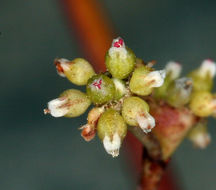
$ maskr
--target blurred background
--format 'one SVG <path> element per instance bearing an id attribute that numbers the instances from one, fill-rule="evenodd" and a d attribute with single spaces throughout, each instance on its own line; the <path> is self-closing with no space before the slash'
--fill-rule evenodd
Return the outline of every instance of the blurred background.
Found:
<path id="1" fill-rule="evenodd" d="M 71 12 L 78 1 L 74 0 L 63 1 L 57 0 L 33 0 L 29 1 L 19 0 L 0 0 L 0 55 L 1 69 L 0 82 L 1 86 L 0 97 L 0 190 L 70 190 L 74 189 L 103 190 L 135 190 L 135 179 L 123 149 L 118 158 L 114 159 L 106 154 L 101 143 L 97 140 L 87 143 L 83 141 L 77 128 L 86 123 L 86 114 L 76 119 L 56 118 L 42 115 L 48 101 L 58 96 L 63 90 L 74 87 L 71 83 L 57 75 L 53 62 L 54 58 L 61 57 L 72 59 L 76 57 L 83 57 L 88 58 L 88 48 L 83 48 L 84 39 L 77 28 L 79 24 L 71 21 Z M 98 0 L 103 14 L 107 16 L 104 22 L 118 35 L 124 38 L 128 46 L 134 50 L 137 56 L 147 61 L 157 60 L 156 68 L 162 68 L 170 60 L 175 60 L 183 64 L 185 73 L 199 65 L 203 59 L 208 58 L 216 59 L 216 1 L 212 0 L 181 1 L 169 0 Z M 210 118 L 209 127 L 212 137 L 212 144 L 205 150 L 197 150 L 186 140 L 175 153 L 171 163 L 176 177 L 176 181 L 182 190 L 202 190 L 206 188 L 210 190 L 216 190 L 216 135 L 215 121 Z M 91 26 L 88 16 L 84 14 L 87 23 Z M 74 13 L 75 22 L 78 19 Z M 95 40 L 97 48 L 97 36 Z M 101 52 L 100 46 L 97 51 Z M 91 56 L 89 60 L 94 61 Z"/>

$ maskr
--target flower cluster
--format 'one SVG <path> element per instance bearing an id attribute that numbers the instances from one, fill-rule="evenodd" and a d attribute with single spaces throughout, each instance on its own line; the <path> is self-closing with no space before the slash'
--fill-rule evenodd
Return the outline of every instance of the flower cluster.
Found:
<path id="1" fill-rule="evenodd" d="M 65 77 L 71 82 L 76 85 L 86 85 L 86 93 L 73 89 L 65 90 L 58 98 L 48 102 L 48 108 L 44 110 L 44 114 L 49 113 L 54 117 L 77 117 L 84 113 L 92 103 L 94 106 L 88 113 L 87 123 L 80 128 L 82 130 L 81 135 L 87 142 L 94 138 L 96 133 L 103 143 L 106 152 L 114 157 L 118 156 L 120 147 L 127 133 L 127 126 L 138 127 L 143 131 L 143 134 L 149 133 L 155 127 L 156 123 L 154 117 L 150 114 L 151 108 L 148 99 L 152 99 L 159 103 L 162 101 L 176 109 L 185 106 L 189 108 L 196 116 L 202 118 L 211 115 L 216 115 L 216 102 L 215 97 L 210 91 L 212 88 L 213 80 L 216 70 L 215 64 L 210 60 L 206 60 L 202 63 L 201 67 L 194 71 L 189 73 L 188 77 L 179 78 L 181 71 L 181 64 L 174 62 L 169 62 L 163 70 L 157 70 L 153 69 L 153 62 L 147 63 L 136 57 L 133 51 L 126 46 L 124 40 L 120 37 L 113 40 L 112 44 L 105 57 L 105 61 L 107 72 L 96 74 L 93 68 L 89 62 L 81 58 L 77 58 L 71 61 L 66 59 L 56 59 L 54 62 L 56 66 L 57 72 L 61 77 Z M 194 133 L 192 131 L 189 138 L 198 146 L 203 148 L 209 141 L 211 137 L 207 135 L 207 130 L 204 130 L 199 126 Z"/>
<path id="2" fill-rule="evenodd" d="M 149 112 L 149 104 L 141 97 L 151 95 L 154 88 L 157 88 L 163 85 L 164 79 L 166 74 L 165 70 L 155 71 L 151 66 L 146 64 L 135 56 L 134 52 L 126 46 L 124 41 L 121 37 L 113 40 L 112 44 L 106 55 L 105 60 L 107 71 L 103 73 L 96 74 L 90 63 L 84 59 L 78 58 L 71 61 L 64 59 L 57 59 L 54 61 L 57 71 L 60 76 L 65 77 L 74 84 L 79 85 L 86 85 L 86 93 L 73 89 L 64 91 L 58 98 L 48 102 L 48 108 L 44 110 L 45 113 L 49 113 L 55 117 L 76 117 L 84 113 L 92 102 L 94 104 L 94 108 L 88 113 L 87 124 L 81 127 L 82 130 L 81 135 L 87 142 L 93 139 L 96 133 L 102 141 L 106 151 L 114 157 L 118 155 L 121 144 L 127 132 L 127 125 L 134 126 L 138 126 L 146 133 L 150 132 L 155 126 L 155 121 Z"/>

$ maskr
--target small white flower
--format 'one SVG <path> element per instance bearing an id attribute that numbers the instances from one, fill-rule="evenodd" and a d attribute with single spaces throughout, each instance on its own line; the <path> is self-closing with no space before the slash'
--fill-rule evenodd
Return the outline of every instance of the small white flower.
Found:
<path id="1" fill-rule="evenodd" d="M 64 73 L 65 71 L 71 69 L 69 67 L 69 63 L 70 61 L 66 59 L 62 58 L 58 59 L 57 58 L 54 62 L 56 66 L 57 72 L 61 77 L 66 77 Z"/>
<path id="2" fill-rule="evenodd" d="M 215 76 L 216 72 L 216 63 L 209 59 L 207 59 L 203 61 L 200 67 L 199 71 L 200 75 L 204 77 L 208 74 L 211 74 L 209 75 L 213 78 Z"/>
<path id="3" fill-rule="evenodd" d="M 151 131 L 155 126 L 155 119 L 148 113 L 144 113 L 146 114 L 141 114 L 137 116 L 137 121 L 139 125 L 140 128 L 146 133 L 152 132 Z"/>
<path id="4" fill-rule="evenodd" d="M 104 147 L 108 154 L 110 154 L 114 157 L 117 157 L 119 155 L 119 151 L 121 144 L 121 139 L 117 132 L 113 135 L 112 141 L 110 137 L 106 135 L 103 140 L 103 143 Z"/>
<path id="5" fill-rule="evenodd" d="M 58 98 L 53 100 L 49 102 L 48 103 L 48 109 L 45 109 L 44 111 L 45 115 L 46 113 L 50 113 L 53 117 L 61 117 L 67 114 L 68 112 L 68 107 L 63 105 L 66 105 L 67 101 L 68 101 L 67 98 Z"/>
<path id="6" fill-rule="evenodd" d="M 127 56 L 127 51 L 125 47 L 125 44 L 122 38 L 120 37 L 117 38 L 113 40 L 111 48 L 109 50 L 109 55 L 112 57 L 116 57 L 114 56 L 118 55 L 123 59 L 125 59 Z"/>
<path id="7" fill-rule="evenodd" d="M 181 64 L 178 63 L 173 61 L 171 61 L 167 63 L 165 67 L 166 73 L 170 73 L 171 76 L 170 76 L 173 80 L 179 77 L 182 70 L 182 68 Z"/>
<path id="8" fill-rule="evenodd" d="M 188 99 L 191 94 L 192 90 L 193 82 L 191 78 L 183 77 L 181 78 L 180 78 L 176 80 L 175 79 L 175 84 L 176 90 L 179 91 L 177 92 L 182 94 L 180 95 L 186 99 L 187 97 Z"/>
<path id="9" fill-rule="evenodd" d="M 158 71 L 153 71 L 148 74 L 145 78 L 144 80 L 147 82 L 149 82 L 151 87 L 159 87 L 163 85 L 166 74 L 166 71 L 164 70 L 160 70 Z"/>
<path id="10" fill-rule="evenodd" d="M 211 138 L 210 134 L 206 133 L 200 133 L 196 135 L 191 139 L 195 146 L 202 149 L 206 148 L 209 144 L 211 140 Z"/>

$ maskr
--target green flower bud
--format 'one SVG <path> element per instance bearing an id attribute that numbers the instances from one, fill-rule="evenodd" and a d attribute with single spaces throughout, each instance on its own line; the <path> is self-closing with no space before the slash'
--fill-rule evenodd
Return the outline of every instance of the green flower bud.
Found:
<path id="1" fill-rule="evenodd" d="M 209 133 L 208 132 L 206 122 L 199 122 L 197 125 L 192 128 L 188 135 L 189 140 L 195 145 L 195 147 L 203 149 L 207 147 L 211 141 L 211 137 Z"/>
<path id="2" fill-rule="evenodd" d="M 129 97 L 124 100 L 122 110 L 122 115 L 127 124 L 133 126 L 138 126 L 146 133 L 150 132 L 151 130 L 155 125 L 155 121 L 153 117 L 149 114 L 149 106 L 145 101 L 140 98 L 136 97 Z"/>
<path id="3" fill-rule="evenodd" d="M 114 99 L 117 100 L 118 100 L 126 94 L 127 90 L 125 84 L 125 82 L 120 79 L 112 78 L 112 80 L 115 86 L 115 95 Z"/>
<path id="4" fill-rule="evenodd" d="M 130 90 L 134 93 L 138 95 L 148 95 L 152 93 L 153 89 L 153 88 L 162 86 L 165 76 L 166 75 L 165 70 L 155 71 L 151 71 L 151 68 L 145 66 L 141 66 L 141 67 L 135 69 L 132 76 L 129 84 Z"/>
<path id="5" fill-rule="evenodd" d="M 189 78 L 184 77 L 179 79 L 178 79 L 172 82 L 169 86 L 167 90 L 166 99 L 167 103 L 172 106 L 175 107 L 180 107 L 188 103 L 189 103 L 191 95 L 192 89 L 192 80 Z"/>
<path id="6" fill-rule="evenodd" d="M 97 126 L 97 130 L 99 138 L 103 141 L 103 143 L 104 147 L 108 154 L 110 154 L 114 157 L 118 156 L 120 147 L 123 140 L 126 135 L 127 131 L 127 126 L 124 120 L 120 114 L 116 111 L 112 109 L 109 109 L 103 113 L 99 119 Z"/>
<path id="7" fill-rule="evenodd" d="M 88 80 L 87 87 L 87 93 L 93 103 L 98 104 L 102 104 L 110 101 L 114 98 L 115 94 L 115 86 L 112 80 L 108 77 L 102 74 L 98 74 L 100 75 L 95 75 L 91 78 Z"/>
<path id="8" fill-rule="evenodd" d="M 209 92 L 205 91 L 197 91 L 192 94 L 191 101 L 189 105 L 190 108 L 195 115 L 202 117 L 206 117 L 211 115 L 215 113 L 216 107 L 216 100 L 214 96 Z"/>
<path id="9" fill-rule="evenodd" d="M 86 85 L 89 78 L 91 78 L 95 73 L 93 68 L 89 62 L 82 58 L 77 58 L 71 61 L 70 61 L 66 59 L 56 59 L 54 63 L 55 63 L 57 70 L 58 74 L 63 77 L 65 77 L 74 84 L 79 85 Z"/>
<path id="10" fill-rule="evenodd" d="M 192 78 L 193 82 L 193 90 L 196 91 L 211 91 L 211 90 L 213 86 L 213 77 L 215 76 L 216 70 L 216 65 L 213 61 L 209 60 L 204 60 L 200 67 L 196 70 L 188 74 L 189 77 Z"/>
<path id="11" fill-rule="evenodd" d="M 118 38 L 113 40 L 111 48 L 107 52 L 105 60 L 106 66 L 108 70 L 112 75 L 114 77 L 119 79 L 123 79 L 127 78 L 134 68 L 136 60 L 136 57 L 132 50 L 126 47 L 125 48 L 125 44 L 122 38 Z"/>
<path id="12" fill-rule="evenodd" d="M 70 117 L 75 117 L 79 116 L 85 112 L 89 106 L 90 106 L 91 102 L 87 96 L 87 95 L 78 90 L 72 89 L 71 89 L 64 91 L 60 96 L 60 97 L 49 102 L 48 103 L 48 109 L 45 109 L 44 112 L 45 114 L 49 113 L 54 117 L 63 117 L 61 116 Z"/>

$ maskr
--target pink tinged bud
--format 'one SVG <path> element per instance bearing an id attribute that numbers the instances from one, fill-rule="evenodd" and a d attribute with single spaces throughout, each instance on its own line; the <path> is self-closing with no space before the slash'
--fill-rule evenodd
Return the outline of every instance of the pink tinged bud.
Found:
<path id="1" fill-rule="evenodd" d="M 121 37 L 117 37 L 119 38 L 114 39 L 112 43 L 112 45 L 108 52 L 111 57 L 115 57 L 118 54 L 122 59 L 123 57 L 123 59 L 127 57 L 127 52 L 126 47 L 124 41 Z"/>
<path id="2" fill-rule="evenodd" d="M 191 139 L 191 140 L 197 148 L 203 149 L 207 147 L 211 141 L 211 137 L 210 134 L 206 133 L 201 133 L 194 135 Z"/>
<path id="3" fill-rule="evenodd" d="M 106 134 L 103 140 L 103 143 L 104 147 L 108 154 L 112 155 L 112 157 L 117 157 L 119 155 L 119 151 L 121 144 L 121 139 L 118 133 L 116 133 L 114 134 L 112 139 L 107 135 Z"/>
<path id="4" fill-rule="evenodd" d="M 45 109 L 44 112 L 45 114 L 49 113 L 54 117 L 61 117 L 67 114 L 69 110 L 69 107 L 67 105 L 68 99 L 66 98 L 61 97 L 63 98 L 58 98 L 53 100 L 49 102 L 48 103 L 48 109 Z"/>
<path id="5" fill-rule="evenodd" d="M 87 124 L 82 127 L 80 128 L 82 129 L 81 136 L 83 137 L 86 142 L 87 140 L 87 142 L 92 140 L 95 136 L 96 132 L 95 127 L 94 127 L 89 124 Z"/>
<path id="6" fill-rule="evenodd" d="M 70 61 L 66 59 L 62 58 L 60 59 L 55 59 L 54 62 L 55 66 L 56 64 L 57 73 L 62 77 L 66 77 L 64 73 L 65 71 L 70 69 L 68 65 Z"/>
<path id="7" fill-rule="evenodd" d="M 171 79 L 175 79 L 179 77 L 181 73 L 182 69 L 181 63 L 180 65 L 178 62 L 170 61 L 170 63 L 169 61 L 165 67 L 166 73 L 168 74 L 169 72 Z"/>
<path id="8" fill-rule="evenodd" d="M 142 114 L 141 114 L 137 116 L 137 121 L 139 125 L 140 128 L 146 133 L 152 132 L 151 131 L 155 126 L 155 119 L 147 112 Z"/>
<path id="9" fill-rule="evenodd" d="M 209 74 L 212 78 L 215 76 L 216 72 L 216 63 L 214 62 L 210 59 L 207 59 L 203 61 L 200 67 L 199 71 L 200 75 L 204 77 Z"/>
<path id="10" fill-rule="evenodd" d="M 166 74 L 166 71 L 164 70 L 160 70 L 158 71 L 153 71 L 148 74 L 144 79 L 148 84 L 149 82 L 149 86 L 152 87 L 159 87 L 163 85 Z"/>

